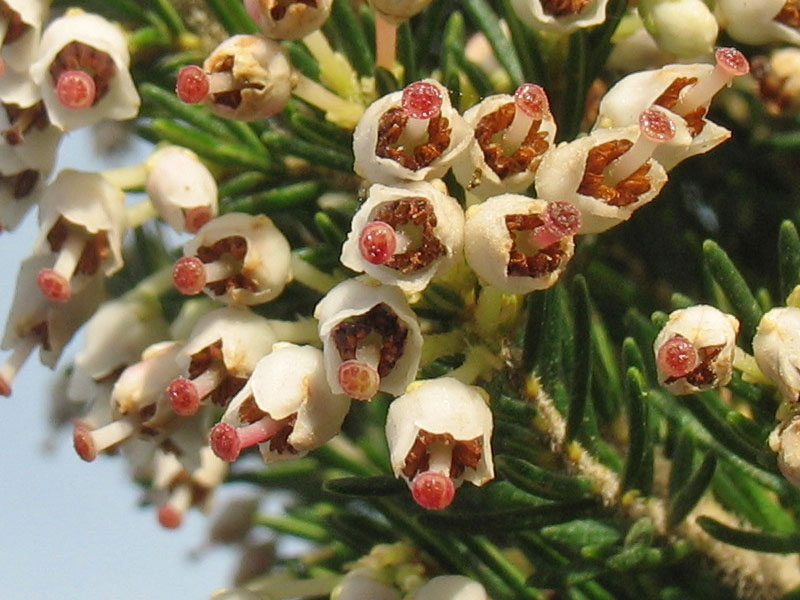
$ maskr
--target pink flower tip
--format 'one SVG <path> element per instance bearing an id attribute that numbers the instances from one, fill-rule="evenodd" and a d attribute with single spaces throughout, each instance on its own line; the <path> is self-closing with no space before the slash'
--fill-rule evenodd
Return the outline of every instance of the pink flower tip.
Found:
<path id="1" fill-rule="evenodd" d="M 49 300 L 56 302 L 67 302 L 71 297 L 71 285 L 69 280 L 53 269 L 42 269 L 37 276 L 37 285 L 44 296 Z"/>
<path id="2" fill-rule="evenodd" d="M 397 246 L 397 238 L 394 229 L 388 224 L 382 221 L 375 221 L 366 225 L 362 231 L 359 241 L 359 248 L 364 259 L 373 264 L 380 265 L 384 264 L 390 260 L 395 253 Z"/>
<path id="3" fill-rule="evenodd" d="M 77 453 L 83 461 L 92 462 L 97 457 L 97 452 L 90 428 L 81 421 L 77 420 L 74 422 L 73 437 L 73 445 Z"/>
<path id="4" fill-rule="evenodd" d="M 641 133 L 652 142 L 661 143 L 667 142 L 673 139 L 676 134 L 676 127 L 672 120 L 662 111 L 658 109 L 652 108 L 642 112 L 639 117 L 639 124 Z"/>
<path id="5" fill-rule="evenodd" d="M 212 216 L 211 208 L 206 207 L 197 207 L 184 211 L 184 219 L 186 231 L 193 234 L 198 232 L 203 226 L 211 220 Z"/>
<path id="6" fill-rule="evenodd" d="M 209 445 L 216 456 L 227 462 L 234 462 L 238 457 L 241 451 L 241 442 L 236 428 L 226 423 L 217 423 L 211 430 L 209 436 Z"/>
<path id="7" fill-rule="evenodd" d="M 176 261 L 173 270 L 173 281 L 176 289 L 184 295 L 196 295 L 202 292 L 206 284 L 206 277 L 204 264 L 197 257 L 184 257 Z"/>
<path id="8" fill-rule="evenodd" d="M 364 401 L 369 400 L 377 393 L 380 382 L 380 377 L 376 369 L 364 362 L 352 359 L 340 364 L 337 374 L 339 382 L 345 394 L 354 399 Z"/>
<path id="9" fill-rule="evenodd" d="M 517 88 L 514 97 L 515 106 L 528 116 L 534 119 L 541 119 L 544 114 L 549 111 L 549 102 L 545 91 L 541 86 L 530 83 L 524 83 Z"/>
<path id="10" fill-rule="evenodd" d="M 429 119 L 437 116 L 440 112 L 443 100 L 441 91 L 431 83 L 420 81 L 408 85 L 404 90 L 402 96 L 402 106 L 405 112 L 410 118 L 419 119 Z"/>
<path id="11" fill-rule="evenodd" d="M 163 504 L 158 507 L 158 520 L 161 526 L 167 529 L 176 529 L 181 526 L 183 518 L 183 514 L 180 510 L 173 506 L 168 504 Z"/>
<path id="12" fill-rule="evenodd" d="M 411 490 L 414 501 L 420 506 L 428 510 L 440 510 L 449 506 L 453 501 L 455 494 L 455 487 L 453 481 L 447 476 L 441 473 L 430 471 L 418 474 L 413 480 Z"/>
<path id="13" fill-rule="evenodd" d="M 209 93 L 209 82 L 207 74 L 199 67 L 195 65 L 189 65 L 182 68 L 177 77 L 176 92 L 180 99 L 187 103 L 193 104 L 201 102 Z"/>
<path id="14" fill-rule="evenodd" d="M 190 380 L 180 377 L 171 382 L 167 389 L 167 394 L 172 410 L 177 414 L 181 416 L 190 416 L 196 414 L 200 406 L 200 398 L 196 387 Z"/>
<path id="15" fill-rule="evenodd" d="M 0 374 L 0 396 L 9 397 L 12 393 L 12 388 L 10 382 L 6 380 L 7 379 Z"/>
<path id="16" fill-rule="evenodd" d="M 693 343 L 686 338 L 680 335 L 675 335 L 662 344 L 662 346 L 658 349 L 656 359 L 660 370 L 669 378 L 677 378 L 686 376 L 694 370 L 699 364 L 699 358 L 697 350 Z"/>
<path id="17" fill-rule="evenodd" d="M 61 73 L 58 78 L 56 85 L 56 91 L 59 102 L 67 108 L 74 110 L 83 110 L 90 107 L 94 104 L 96 96 L 96 85 L 94 80 L 87 72 L 76 70 L 69 70 Z"/>
<path id="18" fill-rule="evenodd" d="M 718 65 L 728 73 L 731 77 L 746 75 L 750 70 L 750 66 L 749 62 L 742 52 L 735 48 L 731 47 L 719 47 L 715 53 L 715 58 Z"/>

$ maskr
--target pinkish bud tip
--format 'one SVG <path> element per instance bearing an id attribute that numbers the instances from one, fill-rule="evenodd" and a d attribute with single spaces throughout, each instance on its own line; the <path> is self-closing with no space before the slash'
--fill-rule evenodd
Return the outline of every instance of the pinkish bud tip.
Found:
<path id="1" fill-rule="evenodd" d="M 244 6 L 247 13 L 251 18 L 254 22 L 259 22 L 260 16 L 260 11 L 259 0 L 244 0 Z"/>
<path id="2" fill-rule="evenodd" d="M 69 280 L 59 273 L 52 269 L 42 269 L 37 276 L 37 285 L 44 296 L 49 300 L 56 302 L 67 302 L 71 296 L 71 285 Z"/>
<path id="3" fill-rule="evenodd" d="M 193 234 L 198 232 L 203 226 L 211 220 L 212 216 L 211 208 L 205 207 L 197 207 L 185 211 L 184 214 L 185 227 L 188 232 Z"/>
<path id="4" fill-rule="evenodd" d="M 83 71 L 73 70 L 65 71 L 59 75 L 56 87 L 57 96 L 60 103 L 67 108 L 74 110 L 82 110 L 90 107 L 94 104 L 96 96 L 96 87 L 94 79 L 87 73 Z"/>
<path id="5" fill-rule="evenodd" d="M 189 65 L 182 68 L 177 77 L 176 92 L 180 99 L 187 103 L 193 104 L 201 102 L 209 93 L 209 82 L 207 74 L 199 67 L 195 65 Z"/>
<path id="6" fill-rule="evenodd" d="M 364 259 L 373 264 L 382 265 L 389 261 L 395 253 L 397 245 L 397 240 L 394 229 L 389 225 L 382 221 L 375 221 L 366 225 L 362 231 L 359 243 L 359 248 Z"/>
<path id="7" fill-rule="evenodd" d="M 675 335 L 664 343 L 658 350 L 656 359 L 660 369 L 668 378 L 677 378 L 686 376 L 694 370 L 699 363 L 699 359 L 697 350 L 693 344 L 686 338 L 680 335 Z"/>
<path id="8" fill-rule="evenodd" d="M 200 398 L 195 385 L 188 379 L 181 377 L 172 381 L 167 388 L 167 394 L 172 410 L 177 414 L 181 416 L 190 416 L 196 414 L 200 405 Z"/>
<path id="9" fill-rule="evenodd" d="M 518 87 L 514 95 L 515 105 L 526 115 L 534 119 L 541 119 L 544 113 L 549 112 L 549 102 L 545 90 L 539 85 L 528 83 L 524 83 Z"/>
<path id="10" fill-rule="evenodd" d="M 727 72 L 730 76 L 742 76 L 747 74 L 750 70 L 749 62 L 742 52 L 733 47 L 721 47 L 716 50 L 715 57 L 717 64 Z"/>
<path id="11" fill-rule="evenodd" d="M 380 377 L 375 368 L 364 362 L 350 359 L 341 363 L 338 369 L 338 380 L 345 394 L 354 399 L 364 401 L 369 400 L 377 393 L 380 382 Z"/>
<path id="12" fill-rule="evenodd" d="M 97 453 L 91 431 L 87 425 L 80 421 L 76 420 L 74 424 L 73 435 L 73 445 L 80 458 L 88 462 L 95 460 Z"/>
<path id="13" fill-rule="evenodd" d="M 452 480 L 447 476 L 443 474 L 431 471 L 418 474 L 413 480 L 411 490 L 414 501 L 420 506 L 428 510 L 440 510 L 449 506 L 453 501 L 455 494 L 455 487 Z"/>
<path id="14" fill-rule="evenodd" d="M 639 117 L 639 124 L 641 133 L 652 142 L 661 143 L 667 142 L 673 139 L 676 133 L 676 127 L 672 120 L 662 111 L 654 108 L 652 108 L 642 112 Z"/>
<path id="15" fill-rule="evenodd" d="M 408 117 L 416 119 L 429 119 L 438 115 L 440 111 L 443 100 L 441 91 L 437 87 L 430 83 L 420 81 L 410 84 L 404 89 L 402 97 L 402 106 Z"/>
<path id="16" fill-rule="evenodd" d="M 0 396 L 9 397 L 12 393 L 12 389 L 10 383 L 0 374 Z"/>
<path id="17" fill-rule="evenodd" d="M 211 430 L 209 436 L 209 445 L 216 456 L 227 462 L 234 462 L 238 457 L 241 451 L 241 444 L 237 430 L 227 423 L 217 423 Z"/>
<path id="18" fill-rule="evenodd" d="M 183 513 L 173 506 L 167 504 L 163 504 L 158 507 L 158 520 L 162 527 L 169 529 L 178 529 L 182 523 L 183 517 Z"/>
<path id="19" fill-rule="evenodd" d="M 176 289 L 181 293 L 185 295 L 196 295 L 202 292 L 206 284 L 206 276 L 204 264 L 197 257 L 184 257 L 176 261 L 173 270 L 173 281 Z"/>
<path id="20" fill-rule="evenodd" d="M 0 59 L 0 77 L 1 77 L 5 74 L 6 68 L 6 66 L 5 62 L 1 57 Z"/>

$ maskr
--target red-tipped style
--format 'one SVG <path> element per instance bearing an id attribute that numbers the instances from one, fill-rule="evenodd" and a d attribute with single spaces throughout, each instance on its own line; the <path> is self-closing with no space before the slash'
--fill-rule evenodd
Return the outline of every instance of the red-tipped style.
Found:
<path id="1" fill-rule="evenodd" d="M 67 302 L 71 297 L 71 281 L 53 269 L 44 269 L 37 274 L 37 285 L 45 298 L 54 302 Z"/>
<path id="2" fill-rule="evenodd" d="M 407 116 L 414 119 L 430 119 L 438 115 L 440 112 L 443 100 L 441 91 L 435 86 L 427 82 L 420 81 L 411 84 L 404 89 L 402 97 L 402 106 Z"/>
<path id="3" fill-rule="evenodd" d="M 380 377 L 376 369 L 367 363 L 353 359 L 345 361 L 339 365 L 337 374 L 339 383 L 345 394 L 354 399 L 359 400 L 369 400 L 377 393 L 380 382 Z"/>
<path id="4" fill-rule="evenodd" d="M 87 73 L 83 71 L 73 70 L 65 71 L 57 78 L 56 91 L 59 102 L 64 106 L 73 110 L 83 110 L 90 107 L 94 104 L 96 96 L 96 85 L 94 79 Z"/>
<path id="5" fill-rule="evenodd" d="M 514 95 L 515 107 L 533 119 L 541 119 L 543 115 L 549 111 L 549 102 L 546 93 L 542 87 L 538 85 L 529 83 L 524 83 L 518 87 Z"/>
<path id="6" fill-rule="evenodd" d="M 455 487 L 452 480 L 447 476 L 441 473 L 430 471 L 418 474 L 413 480 L 411 490 L 413 498 L 418 505 L 429 510 L 440 510 L 449 506 L 453 501 L 455 494 Z"/>
<path id="7" fill-rule="evenodd" d="M 389 261 L 395 253 L 397 248 L 397 237 L 394 229 L 388 224 L 382 221 L 374 221 L 365 226 L 361 234 L 359 241 L 359 248 L 364 259 L 373 264 L 382 265 Z"/>
<path id="8" fill-rule="evenodd" d="M 167 395 L 169 399 L 172 410 L 177 414 L 181 416 L 190 416 L 196 414 L 199 409 L 201 399 L 197 389 L 193 382 L 185 378 L 181 377 L 172 381 L 167 388 Z"/>
<path id="9" fill-rule="evenodd" d="M 657 353 L 657 360 L 660 370 L 669 378 L 676 378 L 683 377 L 690 373 L 696 368 L 699 363 L 698 353 L 696 347 L 686 338 L 680 335 L 675 335 L 664 343 L 659 349 Z"/>
<path id="10" fill-rule="evenodd" d="M 206 284 L 206 273 L 204 264 L 197 257 L 184 257 L 176 261 L 173 270 L 173 281 L 176 289 L 184 295 L 196 295 L 202 292 Z"/>
<path id="11" fill-rule="evenodd" d="M 176 86 L 176 92 L 180 99 L 187 103 L 193 104 L 201 102 L 208 94 L 210 85 L 209 78 L 202 68 L 195 65 L 189 65 L 182 68 L 178 75 Z"/>

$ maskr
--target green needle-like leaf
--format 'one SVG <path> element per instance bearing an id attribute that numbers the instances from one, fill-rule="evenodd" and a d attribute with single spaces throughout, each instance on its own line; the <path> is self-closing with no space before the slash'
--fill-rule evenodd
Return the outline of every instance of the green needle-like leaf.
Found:
<path id="1" fill-rule="evenodd" d="M 463 7 L 476 27 L 484 33 L 494 51 L 496 58 L 508 73 L 514 86 L 518 86 L 526 80 L 519 57 L 515 48 L 503 31 L 500 25 L 500 20 L 486 0 L 463 0 Z"/>
<path id="2" fill-rule="evenodd" d="M 785 299 L 800 282 L 800 236 L 795 226 L 792 222 L 787 220 L 781 223 L 779 232 L 778 247 L 779 280 L 781 299 Z"/>
<path id="3" fill-rule="evenodd" d="M 498 471 L 502 476 L 518 487 L 534 495 L 554 499 L 570 499 L 590 497 L 592 488 L 591 481 L 585 478 L 566 475 L 548 470 L 518 458 L 506 455 L 498 455 L 495 459 L 495 464 Z"/>
<path id="4" fill-rule="evenodd" d="M 572 387 L 572 397 L 568 411 L 567 428 L 567 437 L 570 441 L 577 436 L 584 419 L 585 410 L 589 397 L 591 381 L 592 361 L 592 342 L 591 338 L 592 312 L 588 289 L 585 278 L 578 276 L 572 282 L 572 304 L 574 319 L 575 356 Z"/>
<path id="5" fill-rule="evenodd" d="M 756 551 L 786 554 L 800 552 L 800 534 L 773 534 L 756 531 L 749 531 L 731 527 L 709 517 L 698 517 L 697 522 L 709 535 L 727 544 Z"/>
<path id="6" fill-rule="evenodd" d="M 713 452 L 707 452 L 698 469 L 678 491 L 672 498 L 669 508 L 667 522 L 669 527 L 675 527 L 687 516 L 697 503 L 710 484 L 716 467 L 716 458 Z"/>

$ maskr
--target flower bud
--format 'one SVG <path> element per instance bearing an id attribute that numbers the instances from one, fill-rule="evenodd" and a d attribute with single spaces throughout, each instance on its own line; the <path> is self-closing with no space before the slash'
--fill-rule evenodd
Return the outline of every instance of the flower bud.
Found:
<path id="1" fill-rule="evenodd" d="M 42 35 L 37 59 L 30 67 L 31 78 L 39 86 L 51 122 L 61 129 L 67 131 L 91 125 L 103 119 L 125 120 L 135 117 L 138 112 L 140 100 L 128 69 L 130 60 L 126 36 L 122 29 L 99 16 L 76 9 L 51 22 Z"/>
<path id="2" fill-rule="evenodd" d="M 401 600 L 402 596 L 397 590 L 381 580 L 379 573 L 372 569 L 363 567 L 349 571 L 333 590 L 330 596 L 330 600 Z"/>
<path id="3" fill-rule="evenodd" d="M 358 272 L 365 272 L 384 284 L 396 285 L 407 293 L 421 292 L 434 277 L 450 269 L 460 254 L 463 242 L 463 212 L 457 201 L 425 181 L 400 188 L 395 188 L 377 184 L 370 187 L 367 200 L 353 217 L 351 230 L 342 248 L 341 261 L 343 265 Z"/>
<path id="4" fill-rule="evenodd" d="M 761 0 L 754 2 L 747 0 L 716 0 L 716 15 L 721 27 L 735 40 L 750 45 L 760 45 L 775 42 L 784 42 L 796 45 L 800 44 L 800 34 L 791 9 L 792 4 L 783 0 Z"/>
<path id="5" fill-rule="evenodd" d="M 576 2 L 561 2 L 557 0 L 511 0 L 512 8 L 520 20 L 535 30 L 555 31 L 565 33 L 581 28 L 591 27 L 602 23 L 606 17 L 606 6 L 609 0 L 580 0 Z"/>
<path id="6" fill-rule="evenodd" d="M 692 58 L 711 53 L 718 34 L 717 21 L 703 0 L 644 0 L 638 4 L 638 9 L 647 30 L 653 37 L 661 49 L 682 58 Z"/>
<path id="7" fill-rule="evenodd" d="M 479 583 L 467 577 L 459 575 L 442 575 L 434 578 L 420 588 L 413 596 L 413 600 L 489 600 L 489 597 L 484 587 Z"/>
<path id="8" fill-rule="evenodd" d="M 781 473 L 794 485 L 800 488 L 800 417 L 796 414 L 791 414 L 780 423 L 771 433 L 769 437 L 770 448 L 777 453 L 777 463 Z"/>
<path id="9" fill-rule="evenodd" d="M 762 57 L 753 60 L 753 75 L 757 78 L 759 89 L 759 94 L 764 105 L 771 114 L 779 115 L 787 109 L 796 111 L 800 106 L 800 48 L 786 47 L 774 50 L 768 58 Z"/>
<path id="10" fill-rule="evenodd" d="M 257 444 L 265 461 L 270 462 L 298 457 L 322 445 L 337 434 L 349 409 L 350 401 L 345 395 L 331 392 L 326 379 L 322 352 L 316 348 L 285 343 L 274 345 L 273 351 L 259 361 L 247 383 L 231 402 L 220 423 L 212 429 L 210 436 L 211 446 L 218 456 L 229 462 L 235 460 L 242 449 Z"/>
<path id="11" fill-rule="evenodd" d="M 291 255 L 288 241 L 268 217 L 261 215 L 253 216 L 241 213 L 228 213 L 209 222 L 200 229 L 194 238 L 184 245 L 184 258 L 176 262 L 173 276 L 177 289 L 185 294 L 196 294 L 203 291 L 212 298 L 231 304 L 257 305 L 270 301 L 279 295 L 291 278 Z"/>
<path id="12" fill-rule="evenodd" d="M 698 305 L 672 312 L 667 323 L 655 339 L 654 348 L 659 382 L 676 395 L 695 393 L 727 385 L 731 379 L 736 337 L 739 329 L 738 319 L 711 306 Z"/>
<path id="13" fill-rule="evenodd" d="M 760 369 L 777 387 L 783 397 L 790 402 L 800 402 L 800 308 L 790 307 L 781 307 L 770 310 L 762 317 L 753 340 L 753 351 L 755 359 Z"/>
<path id="14" fill-rule="evenodd" d="M 405 90 L 397 91 L 382 97 L 368 107 L 355 129 L 353 146 L 355 158 L 354 168 L 357 174 L 371 182 L 392 185 L 405 181 L 433 180 L 444 175 L 458 155 L 465 151 L 473 135 L 472 130 L 451 104 L 447 89 L 432 78 L 409 85 Z"/>
<path id="15" fill-rule="evenodd" d="M 268 0 L 244 0 L 244 5 L 248 13 L 259 26 L 266 37 L 273 39 L 299 39 L 321 28 L 330 15 L 332 0 Z"/>
<path id="16" fill-rule="evenodd" d="M 328 382 L 334 393 L 344 393 L 361 400 L 369 400 L 378 390 L 396 395 L 401 394 L 415 378 L 421 355 L 423 341 L 418 322 L 402 291 L 397 287 L 369 285 L 359 280 L 349 279 L 337 285 L 316 305 L 314 316 L 319 320 L 319 334 L 322 341 Z"/>
<path id="17" fill-rule="evenodd" d="M 385 20 L 396 25 L 398 25 L 423 11 L 431 2 L 431 0 L 368 0 L 374 11 L 380 15 Z"/>
<path id="18" fill-rule="evenodd" d="M 504 292 L 522 294 L 552 286 L 558 279 L 574 253 L 573 237 L 580 225 L 580 212 L 569 203 L 547 201 L 516 194 L 503 194 L 489 199 L 468 209 L 465 227 L 465 256 L 468 264 L 481 279 Z"/>
<path id="19" fill-rule="evenodd" d="M 184 148 L 176 146 L 170 146 L 155 152 L 148 162 L 149 170 L 146 183 L 146 190 L 154 206 L 163 220 L 179 233 L 195 233 L 204 225 L 218 215 L 218 193 L 216 181 L 210 172 L 194 153 Z"/>
<path id="20" fill-rule="evenodd" d="M 5 0 L 5 13 L 3 17 L 7 22 L 4 31 L 0 56 L 7 72 L 13 71 L 27 75 L 27 71 L 37 54 L 41 28 L 49 7 L 49 1 L 43 0 Z"/>
<path id="21" fill-rule="evenodd" d="M 494 472 L 490 442 L 493 428 L 492 414 L 487 404 L 488 397 L 481 388 L 464 384 L 453 378 L 444 377 L 436 379 L 419 381 L 410 385 L 404 394 L 390 403 L 386 425 L 386 434 L 393 472 L 407 482 L 417 503 L 428 509 L 442 509 L 452 501 L 454 490 L 465 480 L 480 486 L 494 478 Z"/>

